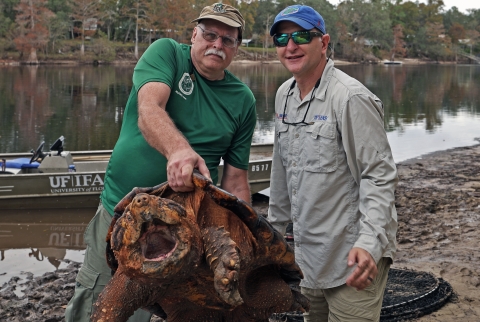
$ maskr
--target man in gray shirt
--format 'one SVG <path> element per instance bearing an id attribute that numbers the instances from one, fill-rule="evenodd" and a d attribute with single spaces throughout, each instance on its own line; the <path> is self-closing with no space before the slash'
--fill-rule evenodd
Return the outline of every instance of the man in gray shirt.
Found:
<path id="1" fill-rule="evenodd" d="M 270 202 L 268 218 L 275 228 L 284 233 L 288 223 L 292 221 L 296 259 L 305 276 L 301 283 L 302 291 L 311 301 L 311 311 L 305 314 L 305 321 L 378 321 L 389 269 L 396 251 L 397 217 L 394 202 L 394 193 L 398 178 L 395 164 L 383 125 L 383 105 L 380 99 L 359 82 L 334 67 L 334 62 L 326 56 L 330 37 L 326 33 L 324 21 L 320 14 L 308 6 L 294 5 L 282 10 L 277 16 L 270 30 L 281 62 L 294 75 L 277 90 L 275 104 L 276 114 Z"/>

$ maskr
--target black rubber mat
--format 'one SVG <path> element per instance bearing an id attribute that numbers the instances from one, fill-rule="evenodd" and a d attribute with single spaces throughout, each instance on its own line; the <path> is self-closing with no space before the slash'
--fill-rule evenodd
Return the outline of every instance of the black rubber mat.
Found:
<path id="1" fill-rule="evenodd" d="M 380 321 L 384 322 L 401 321 L 407 321 L 430 313 L 436 310 L 445 304 L 454 294 L 451 285 L 447 282 L 440 278 L 436 278 L 433 274 L 426 272 L 422 272 L 410 270 L 395 269 L 391 268 L 389 273 L 382 306 Z M 303 321 L 303 315 L 299 312 L 285 312 L 287 313 L 273 314 L 270 321 L 287 322 L 298 322 Z"/>
<path id="2" fill-rule="evenodd" d="M 453 296 L 453 290 L 450 284 L 441 278 L 436 278 L 432 273 L 409 270 L 390 269 L 384 296 L 381 313 L 381 321 L 407 321 L 430 313 L 442 307 Z"/>

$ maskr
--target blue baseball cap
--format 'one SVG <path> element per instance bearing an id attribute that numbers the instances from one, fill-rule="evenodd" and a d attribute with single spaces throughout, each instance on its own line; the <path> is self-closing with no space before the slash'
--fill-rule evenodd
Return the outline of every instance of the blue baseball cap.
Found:
<path id="1" fill-rule="evenodd" d="M 272 36 L 276 33 L 276 29 L 279 23 L 283 21 L 290 21 L 298 25 L 306 30 L 310 30 L 316 28 L 326 35 L 325 23 L 323 18 L 319 13 L 309 6 L 301 5 L 293 5 L 288 7 L 283 10 L 276 16 L 273 24 L 270 30 L 270 35 Z"/>

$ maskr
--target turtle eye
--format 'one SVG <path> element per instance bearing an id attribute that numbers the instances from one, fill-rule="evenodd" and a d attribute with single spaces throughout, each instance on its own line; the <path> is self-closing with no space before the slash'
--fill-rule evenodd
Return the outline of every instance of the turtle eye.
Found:
<path id="1" fill-rule="evenodd" d="M 131 212 L 128 212 L 125 217 L 127 221 L 132 222 L 133 222 L 133 218 L 130 213 Z"/>

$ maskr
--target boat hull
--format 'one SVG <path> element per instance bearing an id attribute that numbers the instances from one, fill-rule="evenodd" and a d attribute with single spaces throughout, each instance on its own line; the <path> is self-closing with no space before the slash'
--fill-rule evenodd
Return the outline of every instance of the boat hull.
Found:
<path id="1" fill-rule="evenodd" d="M 100 193 L 103 191 L 103 181 L 105 172 L 97 171 L 99 172 L 71 173 L 34 173 L 30 174 L 0 175 L 0 209 L 34 209 L 57 208 L 90 208 L 98 206 Z"/>
<path id="2" fill-rule="evenodd" d="M 67 169 L 63 172 L 43 173 L 38 172 L 34 173 L 0 174 L 0 209 L 44 209 L 67 208 L 94 208 L 98 206 L 100 194 L 104 187 L 104 177 L 110 151 L 94 151 L 90 152 L 71 152 L 76 171 L 70 173 Z M 269 187 L 270 183 L 271 157 L 272 145 L 263 145 L 252 146 L 252 156 L 249 164 L 248 175 L 251 193 L 256 193 Z M 25 154 L 3 154 L 1 158 L 25 156 Z M 221 182 L 221 175 L 223 171 L 223 166 L 219 165 L 219 182 Z"/>

